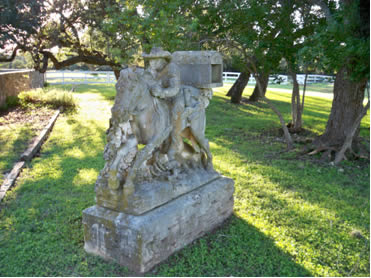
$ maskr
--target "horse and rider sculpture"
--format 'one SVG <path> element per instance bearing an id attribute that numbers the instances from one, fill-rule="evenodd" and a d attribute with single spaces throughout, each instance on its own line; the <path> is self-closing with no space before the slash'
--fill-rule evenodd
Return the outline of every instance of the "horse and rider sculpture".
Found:
<path id="1" fill-rule="evenodd" d="M 185 175 L 195 169 L 202 169 L 206 171 L 213 171 L 211 154 L 209 148 L 209 144 L 204 134 L 206 121 L 205 110 L 212 95 L 212 90 L 208 88 L 197 88 L 181 84 L 180 74 L 178 65 L 172 61 L 172 54 L 159 48 L 153 48 L 150 53 L 142 55 L 147 65 L 146 69 L 132 67 L 122 70 L 116 86 L 117 93 L 108 132 L 108 140 L 104 153 L 106 164 L 97 181 L 97 186 L 107 185 L 111 191 L 120 190 L 126 195 L 132 194 L 135 190 L 135 184 L 156 179 L 174 179 L 181 174 Z"/>
<path id="2" fill-rule="evenodd" d="M 234 182 L 213 169 L 209 145 L 205 135 L 205 110 L 212 95 L 212 88 L 222 86 L 222 73 L 223 65 L 222 56 L 217 51 L 179 51 L 172 53 L 154 47 L 149 54 L 142 54 L 146 65 L 145 69 L 132 67 L 122 70 L 116 86 L 116 96 L 104 151 L 105 166 L 101 171 L 95 184 L 96 204 L 83 211 L 84 241 L 84 248 L 88 253 L 100 256 L 105 259 L 113 260 L 135 272 L 145 272 L 191 242 L 222 224 L 233 213 L 233 202 Z"/>

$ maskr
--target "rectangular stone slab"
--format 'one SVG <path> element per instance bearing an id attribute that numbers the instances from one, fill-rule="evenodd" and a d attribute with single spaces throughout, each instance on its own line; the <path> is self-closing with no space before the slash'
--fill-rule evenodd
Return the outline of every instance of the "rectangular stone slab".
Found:
<path id="1" fill-rule="evenodd" d="M 208 88 L 223 87 L 223 61 L 222 57 L 219 52 L 213 51 L 177 51 L 172 54 L 172 62 L 177 63 L 180 73 L 181 84 L 191 86 L 198 88 Z"/>
<path id="2" fill-rule="evenodd" d="M 134 215 L 141 215 L 178 197 L 221 177 L 221 175 L 215 171 L 208 171 L 200 169 L 194 171 L 191 175 L 186 176 L 175 181 L 154 181 L 151 183 L 144 183 L 136 185 L 136 190 L 133 195 L 125 201 L 122 191 L 116 192 L 111 192 L 108 188 L 104 191 L 98 190 L 96 195 L 97 205 L 113 210 L 123 212 Z"/>
<path id="3" fill-rule="evenodd" d="M 150 211 L 142 215 L 136 216 L 114 211 L 97 206 L 91 207 L 83 211 L 83 219 L 85 243 L 84 248 L 89 253 L 97 255 L 109 260 L 113 260 L 135 272 L 146 272 L 172 254 L 219 225 L 233 213 L 233 203 L 234 181 L 225 177 L 216 180 Z"/>

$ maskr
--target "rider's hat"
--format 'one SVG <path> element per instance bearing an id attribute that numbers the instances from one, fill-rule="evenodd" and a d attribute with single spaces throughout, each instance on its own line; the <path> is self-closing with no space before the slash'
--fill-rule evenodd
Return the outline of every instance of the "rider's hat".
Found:
<path id="1" fill-rule="evenodd" d="M 143 59 L 154 59 L 163 58 L 169 60 L 171 60 L 171 53 L 167 51 L 165 51 L 160 47 L 153 47 L 151 50 L 151 52 L 149 54 L 145 53 L 142 54 Z"/>

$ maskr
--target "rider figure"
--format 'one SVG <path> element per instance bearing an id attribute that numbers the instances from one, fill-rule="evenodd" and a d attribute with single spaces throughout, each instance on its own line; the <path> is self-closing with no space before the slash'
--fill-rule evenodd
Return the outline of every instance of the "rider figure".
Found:
<path id="1" fill-rule="evenodd" d="M 149 66 L 145 71 L 151 75 L 153 83 L 149 85 L 151 94 L 155 97 L 165 100 L 169 104 L 171 121 L 173 128 L 171 134 L 171 140 L 170 147 L 168 152 L 169 160 L 175 159 L 175 153 L 182 147 L 181 128 L 181 117 L 182 109 L 181 105 L 178 105 L 176 100 L 180 90 L 180 73 L 177 65 L 171 62 L 171 52 L 165 51 L 158 47 L 153 47 L 149 54 L 142 54 L 143 59 L 148 60 Z"/>
<path id="2" fill-rule="evenodd" d="M 142 56 L 145 60 L 148 60 L 149 65 L 146 71 L 150 73 L 155 82 L 152 84 L 150 84 L 150 90 L 153 96 L 164 99 L 170 98 L 175 96 L 179 93 L 180 85 L 180 73 L 177 65 L 171 62 L 171 52 L 165 51 L 158 47 L 153 47 L 150 53 L 148 54 L 143 53 Z"/>
<path id="3" fill-rule="evenodd" d="M 169 107 L 172 130 L 170 136 L 170 145 L 167 154 L 169 161 L 176 161 L 176 155 L 182 152 L 184 148 L 183 139 L 181 134 L 184 127 L 184 121 L 191 122 L 206 108 L 213 92 L 209 89 L 199 89 L 188 86 L 181 86 L 179 69 L 177 65 L 171 61 L 172 56 L 169 52 L 155 46 L 149 54 L 142 54 L 142 57 L 149 63 L 145 73 L 150 92 L 155 97 L 161 99 L 166 102 Z M 206 149 L 207 141 L 201 139 L 204 137 L 199 132 L 192 130 L 193 135 Z M 209 159 L 212 155 L 207 151 Z"/>

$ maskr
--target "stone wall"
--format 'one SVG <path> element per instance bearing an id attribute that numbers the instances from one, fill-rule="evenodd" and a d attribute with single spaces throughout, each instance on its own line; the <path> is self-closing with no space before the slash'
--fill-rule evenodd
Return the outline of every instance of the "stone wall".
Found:
<path id="1" fill-rule="evenodd" d="M 22 70 L 24 71 L 1 72 L 0 75 L 0 107 L 4 104 L 8 96 L 14 96 L 18 95 L 21 91 L 30 90 L 30 89 L 43 87 L 44 81 L 44 75 L 36 71 L 30 70 Z"/>

